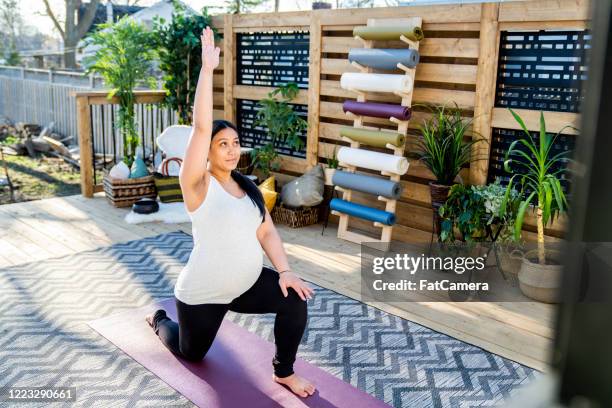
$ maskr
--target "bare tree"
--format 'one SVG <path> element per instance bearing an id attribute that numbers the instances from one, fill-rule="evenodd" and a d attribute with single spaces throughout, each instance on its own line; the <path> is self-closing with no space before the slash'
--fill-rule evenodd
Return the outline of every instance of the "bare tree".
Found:
<path id="1" fill-rule="evenodd" d="M 11 65 L 18 60 L 17 51 L 17 38 L 23 23 L 22 17 L 19 9 L 17 0 L 0 0 L 0 23 L 2 26 L 2 43 L 3 53 L 7 60 L 11 61 Z"/>
<path id="2" fill-rule="evenodd" d="M 65 4 L 65 20 L 62 24 L 51 8 L 48 0 L 43 0 L 45 4 L 47 14 L 52 20 L 55 27 L 59 32 L 63 40 L 65 52 L 64 55 L 64 66 L 68 68 L 76 68 L 75 49 L 80 39 L 86 34 L 90 27 L 94 18 L 100 0 L 92 0 L 86 5 L 86 9 L 82 19 L 78 19 L 77 12 L 82 4 L 82 0 L 64 0 Z"/>
<path id="3" fill-rule="evenodd" d="M 226 0 L 225 4 L 228 13 L 234 14 L 238 14 L 248 12 L 253 8 L 262 4 L 264 0 Z"/>

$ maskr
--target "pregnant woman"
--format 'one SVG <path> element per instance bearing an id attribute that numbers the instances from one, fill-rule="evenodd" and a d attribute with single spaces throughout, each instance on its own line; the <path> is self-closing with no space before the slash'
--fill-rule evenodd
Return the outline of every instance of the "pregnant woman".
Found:
<path id="1" fill-rule="evenodd" d="M 274 381 L 286 385 L 299 396 L 306 397 L 314 393 L 314 384 L 293 372 L 293 364 L 307 321 L 307 300 L 313 296 L 313 290 L 290 270 L 282 242 L 265 207 L 262 194 L 252 181 L 235 170 L 240 157 L 240 143 L 236 127 L 227 121 L 212 120 L 213 94 L 213 72 L 219 63 L 219 47 L 215 47 L 212 29 L 208 27 L 202 33 L 202 64 L 194 101 L 193 128 L 179 175 L 186 208 L 191 217 L 194 245 L 188 261 L 178 278 L 174 291 L 178 322 L 172 321 L 161 308 L 145 318 L 166 347 L 176 355 L 192 361 L 202 360 L 211 346 L 225 315 L 228 310 L 240 313 L 275 313 L 274 335 L 276 348 L 272 361 Z M 276 269 L 263 266 L 263 249 Z"/>

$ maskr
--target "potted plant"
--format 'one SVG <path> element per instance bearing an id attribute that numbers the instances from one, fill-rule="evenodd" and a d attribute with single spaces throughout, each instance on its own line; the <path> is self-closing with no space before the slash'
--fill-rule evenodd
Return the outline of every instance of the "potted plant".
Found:
<path id="1" fill-rule="evenodd" d="M 457 239 L 469 244 L 466 248 L 475 248 L 478 252 L 473 256 L 481 256 L 483 251 L 489 251 L 488 245 L 484 247 L 478 243 L 494 240 L 495 249 L 502 271 L 507 272 L 518 273 L 518 265 L 516 265 L 516 256 L 513 252 L 516 241 L 514 235 L 514 224 L 517 210 L 520 203 L 519 193 L 515 189 L 511 190 L 507 207 L 503 216 L 500 210 L 506 189 L 498 179 L 492 184 L 466 186 L 462 184 L 456 184 L 451 187 L 446 201 L 440 208 L 438 212 L 441 220 L 441 229 L 439 241 L 443 243 L 454 243 Z M 502 244 L 502 251 L 498 249 L 498 244 Z"/>
<path id="2" fill-rule="evenodd" d="M 86 38 L 86 43 L 95 47 L 94 55 L 83 58 L 83 63 L 87 73 L 97 73 L 102 76 L 106 85 L 112 87 L 108 94 L 108 99 L 117 98 L 119 102 L 118 119 L 117 125 L 123 140 L 123 155 L 122 160 L 128 168 L 132 167 L 139 141 L 135 120 L 134 106 L 135 102 L 134 89 L 143 82 L 148 84 L 150 88 L 157 88 L 155 77 L 148 75 L 156 54 L 151 34 L 144 25 L 136 22 L 127 15 L 116 22 L 100 24 L 99 29 Z M 106 168 L 103 183 L 107 199 L 117 207 L 129 206 L 139 199 L 145 197 L 155 197 L 156 193 L 153 175 L 147 175 L 122 179 L 111 177 Z M 141 159 L 136 162 L 137 174 L 147 173 L 145 164 Z"/>
<path id="3" fill-rule="evenodd" d="M 435 232 L 440 236 L 441 228 L 438 211 L 447 199 L 450 189 L 463 166 L 472 161 L 471 153 L 472 145 L 480 141 L 475 139 L 465 142 L 464 138 L 473 119 L 465 120 L 456 104 L 454 109 L 448 109 L 445 105 L 433 107 L 431 117 L 418 126 L 421 134 L 417 142 L 417 156 L 431 172 L 436 179 L 429 182 L 431 201 L 434 212 Z"/>
<path id="4" fill-rule="evenodd" d="M 567 126 L 562 129 L 554 136 L 547 134 L 544 116 L 541 111 L 540 118 L 539 143 L 536 143 L 519 115 L 509 108 L 513 116 L 524 132 L 526 137 L 512 142 L 504 158 L 504 170 L 513 173 L 509 165 L 515 164 L 520 171 L 512 175 L 508 184 L 501 208 L 502 215 L 507 210 L 511 188 L 515 178 L 519 179 L 522 196 L 526 195 L 525 190 L 530 194 L 520 202 L 514 227 L 514 238 L 520 237 L 526 211 L 529 207 L 535 212 L 537 231 L 537 249 L 525 252 L 518 276 L 520 288 L 526 296 L 544 302 L 552 303 L 557 301 L 562 269 L 559 252 L 547 250 L 545 243 L 544 227 L 567 209 L 567 200 L 558 177 L 567 170 L 566 166 L 554 171 L 553 166 L 559 163 L 566 163 L 571 160 L 566 157 L 569 151 L 564 151 L 553 156 L 550 151 L 557 137 Z M 518 148 L 522 145 L 525 150 Z"/>
<path id="5" fill-rule="evenodd" d="M 293 149 L 300 150 L 304 145 L 302 135 L 307 127 L 307 122 L 295 112 L 289 102 L 297 96 L 299 89 L 296 83 L 288 83 L 269 92 L 267 97 L 258 102 L 260 108 L 256 114 L 255 126 L 261 126 L 267 129 L 270 140 L 266 145 L 254 148 L 251 152 L 252 161 L 255 169 L 261 171 L 263 179 L 267 178 L 271 171 L 278 171 L 281 167 L 275 147 L 275 143 L 284 143 Z"/>
<path id="6" fill-rule="evenodd" d="M 450 188 L 447 200 L 440 207 L 438 211 L 441 221 L 441 228 L 439 241 L 444 243 L 455 242 L 458 236 L 463 242 L 475 242 L 484 240 L 486 236 L 486 227 L 488 223 L 486 211 L 483 198 L 476 189 L 476 186 L 466 186 L 462 184 L 454 184 Z"/>
<path id="7" fill-rule="evenodd" d="M 211 20 L 205 7 L 200 14 L 188 12 L 183 4 L 174 1 L 173 6 L 172 20 L 166 24 L 166 20 L 156 15 L 153 19 L 153 32 L 158 50 L 160 63 L 159 67 L 164 73 L 163 78 L 164 82 L 163 87 L 166 91 L 165 105 L 170 107 L 178 114 L 178 123 L 182 125 L 188 125 L 192 124 L 193 105 L 200 68 L 202 63 L 201 56 L 201 44 L 200 35 L 207 26 L 212 26 Z"/>
<path id="8" fill-rule="evenodd" d="M 339 161 L 337 158 L 337 145 L 335 145 L 332 157 L 326 158 L 327 166 L 324 170 L 325 176 L 325 185 L 332 186 L 333 184 L 332 182 L 333 176 L 339 165 Z"/>

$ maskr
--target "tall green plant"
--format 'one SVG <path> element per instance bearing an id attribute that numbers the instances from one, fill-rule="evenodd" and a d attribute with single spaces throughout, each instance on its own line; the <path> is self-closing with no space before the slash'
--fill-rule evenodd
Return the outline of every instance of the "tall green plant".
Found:
<path id="1" fill-rule="evenodd" d="M 119 112 L 117 125 L 123 138 L 123 160 L 128 166 L 132 165 L 139 141 L 134 118 L 134 105 L 135 101 L 134 90 L 141 82 L 147 82 L 151 88 L 157 87 L 155 78 L 149 75 L 153 60 L 156 54 L 152 36 L 143 24 L 138 23 L 128 16 L 124 16 L 116 22 L 100 24 L 98 30 L 86 38 L 86 43 L 97 47 L 94 55 L 84 58 L 83 62 L 87 73 L 99 73 L 103 78 L 107 86 L 111 87 L 108 98 L 117 97 L 119 101 Z"/>
<path id="2" fill-rule="evenodd" d="M 544 227 L 568 207 L 567 200 L 560 183 L 559 176 L 566 171 L 567 167 L 561 166 L 558 170 L 553 170 L 553 166 L 558 163 L 570 161 L 567 150 L 553 156 L 551 153 L 555 140 L 564 129 L 572 126 L 566 126 L 553 136 L 547 134 L 544 116 L 541 111 L 540 117 L 539 144 L 535 142 L 521 117 L 511 109 L 509 109 L 513 116 L 524 132 L 526 137 L 512 142 L 505 155 L 504 162 L 504 168 L 506 172 L 513 172 L 510 167 L 512 163 L 516 164 L 521 171 L 510 178 L 501 207 L 501 213 L 505 213 L 509 200 L 510 192 L 515 178 L 519 177 L 522 195 L 527 187 L 532 192 L 519 204 L 514 233 L 515 237 L 520 237 L 525 214 L 528 206 L 535 205 L 538 241 L 538 259 L 540 264 L 546 264 Z M 527 152 L 519 148 L 520 145 L 526 148 Z"/>
<path id="3" fill-rule="evenodd" d="M 212 26 L 211 19 L 206 8 L 202 9 L 202 14 L 195 14 L 187 10 L 183 4 L 177 1 L 173 1 L 172 21 L 166 23 L 165 19 L 156 16 L 153 20 L 153 29 L 160 59 L 160 68 L 164 73 L 163 79 L 166 92 L 165 105 L 171 107 L 178 115 L 179 124 L 192 124 L 192 110 L 199 74 L 202 62 L 201 57 L 201 46 L 200 35 L 207 26 Z"/>
<path id="4" fill-rule="evenodd" d="M 465 120 L 456 104 L 454 109 L 450 109 L 443 105 L 433 107 L 431 117 L 423 121 L 419 128 L 421 136 L 417 142 L 417 156 L 434 175 L 438 184 L 447 185 L 452 185 L 463 166 L 477 159 L 471 156 L 472 145 L 482 140 L 474 139 L 464 142 L 464 138 L 473 119 Z"/>
<path id="5" fill-rule="evenodd" d="M 278 170 L 279 165 L 276 161 L 278 155 L 274 146 L 277 141 L 284 143 L 294 149 L 299 150 L 305 145 L 300 135 L 307 129 L 307 122 L 295 112 L 289 102 L 295 98 L 299 91 L 297 84 L 293 83 L 288 83 L 277 88 L 268 93 L 267 98 L 262 99 L 259 103 L 260 108 L 256 116 L 255 125 L 267 128 L 268 134 L 271 140 L 264 146 L 253 149 L 251 153 L 255 167 L 261 169 L 266 177 L 271 170 Z"/>

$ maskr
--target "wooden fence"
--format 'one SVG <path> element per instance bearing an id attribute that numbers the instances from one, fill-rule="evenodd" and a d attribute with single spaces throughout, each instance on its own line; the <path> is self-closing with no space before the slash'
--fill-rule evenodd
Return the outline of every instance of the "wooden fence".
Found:
<path id="1" fill-rule="evenodd" d="M 76 142 L 77 134 L 76 106 L 71 95 L 74 92 L 102 88 L 102 78 L 92 75 L 85 75 L 84 73 L 19 67 L 0 66 L 0 114 L 14 122 L 20 122 L 33 123 L 45 126 L 53 122 L 55 131 L 66 137 L 71 136 L 75 138 L 70 142 Z"/>
<path id="2" fill-rule="evenodd" d="M 297 12 L 213 16 L 213 25 L 223 36 L 220 46 L 222 50 L 220 66 L 214 77 L 214 116 L 237 122 L 237 101 L 242 99 L 261 100 L 273 88 L 238 84 L 236 78 L 237 34 L 257 32 L 308 31 L 309 35 L 309 58 L 308 89 L 301 89 L 294 103 L 308 106 L 308 128 L 306 158 L 281 156 L 281 170 L 276 175 L 281 185 L 301 174 L 317 163 L 324 163 L 336 146 L 348 145 L 339 136 L 339 127 L 353 123 L 342 111 L 342 101 L 354 98 L 354 94 L 340 87 L 340 75 L 345 72 L 358 72 L 347 60 L 349 48 L 362 46 L 352 35 L 353 26 L 366 24 L 369 18 L 392 18 L 422 17 L 425 39 L 420 42 L 421 61 L 417 67 L 413 104 L 444 103 L 457 103 L 466 118 L 473 118 L 473 129 L 490 142 L 493 128 L 518 129 L 517 124 L 505 108 L 494 107 L 501 31 L 543 30 L 585 30 L 588 22 L 588 2 L 584 0 L 543 0 L 519 2 L 356 9 L 320 10 Z M 432 228 L 432 213 L 427 182 L 434 177 L 421 163 L 411 158 L 418 125 L 429 114 L 416 110 L 409 124 L 406 152 L 410 165 L 408 172 L 400 178 L 404 190 L 396 209 L 397 220 L 393 230 L 393 239 L 403 241 L 429 241 Z M 579 117 L 577 113 L 546 111 L 545 116 L 549 131 L 557 132 L 567 123 L 578 127 Z M 463 180 L 475 184 L 486 183 L 489 164 L 488 158 L 473 163 L 460 174 Z M 539 130 L 538 111 L 517 109 L 530 130 Z M 380 208 L 384 205 L 371 196 L 354 192 L 353 201 Z M 393 129 L 394 123 L 382 119 L 364 118 L 364 125 Z M 545 231 L 552 237 L 562 237 L 565 223 L 563 218 Z M 352 218 L 351 225 L 374 234 L 378 231 L 371 223 Z M 367 100 L 399 103 L 399 97 L 372 93 Z M 490 144 L 478 143 L 473 151 L 477 156 L 489 157 Z M 533 239 L 534 219 L 528 219 L 525 227 L 527 239 Z M 399 47 L 398 42 L 376 42 L 377 47 Z M 81 123 L 81 136 L 88 131 L 88 125 Z M 92 192 L 85 179 L 84 195 Z M 86 101 L 81 99 L 81 110 L 85 111 Z"/>

